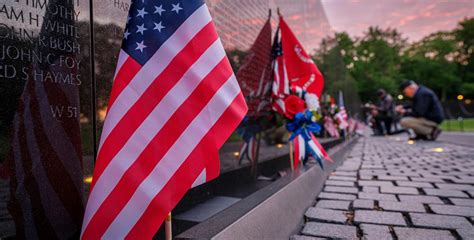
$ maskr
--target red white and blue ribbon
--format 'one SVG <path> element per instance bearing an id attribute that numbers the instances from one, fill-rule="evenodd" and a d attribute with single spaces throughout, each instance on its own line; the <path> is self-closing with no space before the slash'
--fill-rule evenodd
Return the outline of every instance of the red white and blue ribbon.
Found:
<path id="1" fill-rule="evenodd" d="M 295 170 L 298 165 L 300 161 L 304 164 L 308 161 L 309 157 L 313 157 L 320 166 L 322 168 L 324 168 L 322 159 L 330 160 L 329 156 L 313 134 L 313 132 L 318 132 L 322 129 L 319 125 L 311 120 L 313 115 L 311 111 L 304 111 L 296 114 L 293 121 L 286 125 L 287 129 L 292 133 L 289 140 L 293 142 L 294 146 L 294 163 Z"/>
<path id="2" fill-rule="evenodd" d="M 299 162 L 306 162 L 309 157 L 312 156 L 315 158 L 320 166 L 322 166 L 322 162 L 321 159 L 325 159 L 332 162 L 329 156 L 322 146 L 313 134 L 314 133 L 310 133 L 311 137 L 311 140 L 307 142 L 305 140 L 300 134 L 293 140 L 294 148 L 294 170 L 298 167 Z"/>

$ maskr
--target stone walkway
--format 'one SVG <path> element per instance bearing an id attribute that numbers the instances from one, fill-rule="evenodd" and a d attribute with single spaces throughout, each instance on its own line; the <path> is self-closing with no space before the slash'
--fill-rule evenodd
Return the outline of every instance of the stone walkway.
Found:
<path id="1" fill-rule="evenodd" d="M 417 142 L 410 145 L 403 136 L 398 137 L 363 137 L 356 143 L 343 164 L 330 175 L 314 206 L 309 208 L 305 214 L 305 224 L 300 234 L 291 238 L 296 240 L 328 238 L 351 239 L 474 239 L 474 149 L 466 146 L 435 142 Z"/>

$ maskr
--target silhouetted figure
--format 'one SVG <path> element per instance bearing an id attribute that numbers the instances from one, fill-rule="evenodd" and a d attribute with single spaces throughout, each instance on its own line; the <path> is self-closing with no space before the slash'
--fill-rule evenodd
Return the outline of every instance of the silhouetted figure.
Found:
<path id="1" fill-rule="evenodd" d="M 389 94 L 383 89 L 378 89 L 377 94 L 380 100 L 377 105 L 371 105 L 376 110 L 377 114 L 375 116 L 375 121 L 376 127 L 383 136 L 385 126 L 385 133 L 389 135 L 392 133 L 391 128 L 393 121 L 395 113 L 395 107 L 393 97 Z"/>
<path id="2" fill-rule="evenodd" d="M 417 136 L 411 138 L 416 139 L 436 140 L 442 130 L 437 127 L 444 119 L 441 103 L 435 93 L 427 87 L 417 85 L 414 81 L 406 80 L 400 86 L 400 90 L 403 91 L 404 95 L 412 99 L 412 103 L 411 107 L 405 107 L 400 105 L 396 107 L 396 111 L 400 113 L 403 117 L 400 121 L 401 126 L 407 129 L 413 129 Z"/>

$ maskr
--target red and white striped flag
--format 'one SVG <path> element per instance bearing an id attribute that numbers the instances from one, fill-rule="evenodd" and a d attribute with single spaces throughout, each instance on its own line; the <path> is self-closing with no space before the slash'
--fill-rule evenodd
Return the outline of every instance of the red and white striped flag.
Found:
<path id="1" fill-rule="evenodd" d="M 336 113 L 335 117 L 338 123 L 338 125 L 339 129 L 344 130 L 348 128 L 349 126 L 348 120 L 348 116 L 346 110 L 344 106 L 343 92 L 341 91 L 339 91 L 339 97 L 338 101 L 339 109 L 338 113 Z"/>
<path id="2" fill-rule="evenodd" d="M 335 117 L 338 123 L 339 130 L 340 129 L 345 129 L 349 127 L 348 118 L 347 113 L 344 106 L 341 106 L 338 113 L 336 113 Z"/>
<path id="3" fill-rule="evenodd" d="M 103 129 L 89 198 L 86 209 L 81 237 L 85 239 L 151 239 L 167 215 L 191 187 L 205 182 L 218 176 L 219 172 L 218 150 L 245 116 L 247 107 L 213 23 L 207 7 L 203 1 L 192 1 L 182 0 L 171 3 L 159 3 L 149 0 L 134 0 L 131 5 L 109 104 L 109 109 Z"/>
<path id="4" fill-rule="evenodd" d="M 338 138 L 340 137 L 339 131 L 337 129 L 332 118 L 329 116 L 325 116 L 323 120 L 323 124 L 325 129 L 331 137 Z"/>
<path id="5" fill-rule="evenodd" d="M 281 40 L 279 38 L 279 34 L 280 30 L 278 27 L 274 37 L 273 48 L 273 58 L 274 56 L 273 65 L 273 69 L 274 73 L 273 74 L 274 78 L 272 86 L 272 96 L 273 100 L 272 105 L 272 109 L 281 115 L 282 115 L 286 112 L 285 107 L 284 100 L 290 93 L 289 84 L 289 80 L 283 55 L 282 48 Z"/>

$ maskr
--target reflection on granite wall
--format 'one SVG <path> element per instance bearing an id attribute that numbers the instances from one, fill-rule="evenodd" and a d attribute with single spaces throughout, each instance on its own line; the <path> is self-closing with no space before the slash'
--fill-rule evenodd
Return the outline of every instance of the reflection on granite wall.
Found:
<path id="1" fill-rule="evenodd" d="M 272 9 L 273 13 L 272 17 L 273 21 L 273 26 L 276 27 L 277 21 L 277 16 L 276 9 L 280 8 L 281 13 L 285 18 L 305 48 L 310 52 L 317 48 L 323 37 L 332 33 L 332 30 L 327 19 L 321 0 L 240 0 L 207 0 L 208 5 L 215 21 L 217 29 L 226 49 L 233 49 L 246 50 L 250 47 L 267 18 L 268 14 L 268 9 Z"/>
<path id="2" fill-rule="evenodd" d="M 85 197 L 92 175 L 95 131 L 100 136 L 121 43 L 130 0 L 0 0 L 0 234 L 0 238 L 12 236 L 19 238 L 73 238 L 78 236 L 81 224 Z M 304 0 L 296 2 L 289 0 L 207 0 L 223 42 L 227 49 L 248 50 L 267 17 L 269 7 L 273 9 L 279 6 L 307 48 L 312 49 L 319 41 L 319 37 L 330 30 L 319 0 Z M 90 2 L 93 2 L 93 45 L 90 40 L 91 33 Z M 97 119 L 97 129 L 93 127 L 94 115 Z M 96 53 L 91 60 L 92 45 Z M 308 31 L 318 24 L 316 32 Z M 94 105 L 98 111 L 94 114 L 91 109 Z M 92 95 L 92 87 L 96 88 L 96 95 Z M 92 75 L 97 83 L 93 86 Z"/>
<path id="3" fill-rule="evenodd" d="M 104 1 L 94 1 L 94 28 L 95 62 L 95 73 L 97 84 L 97 102 L 98 116 L 97 120 L 99 131 L 102 127 L 103 121 L 105 117 L 108 101 L 119 53 L 122 42 L 123 33 L 129 8 L 130 0 L 106 0 Z"/>
<path id="4" fill-rule="evenodd" d="M 51 239 L 65 239 L 79 236 L 84 207 L 83 166 L 83 156 L 89 154 L 88 149 L 92 149 L 90 136 L 93 128 L 87 126 L 89 122 L 91 101 L 90 88 L 90 55 L 87 47 L 89 27 L 88 16 L 88 1 L 80 0 L 18 0 L 0 2 L 0 101 L 7 104 L 0 105 L 0 127 L 1 195 L 0 238 L 15 235 L 20 239 L 46 238 Z"/>

